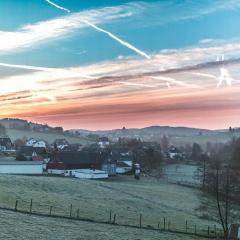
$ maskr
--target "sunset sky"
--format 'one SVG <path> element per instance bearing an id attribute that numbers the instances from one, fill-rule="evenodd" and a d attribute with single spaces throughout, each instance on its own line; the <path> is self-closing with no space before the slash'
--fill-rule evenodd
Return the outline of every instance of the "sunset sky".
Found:
<path id="1" fill-rule="evenodd" d="M 217 129 L 240 125 L 240 33 L 239 29 L 240 15 L 240 0 L 167 1 L 81 0 L 0 0 L 0 118 L 15 117 L 56 126 L 62 126 L 66 129 L 74 128 L 105 129 L 128 127 L 142 127 L 154 125 L 184 126 Z"/>

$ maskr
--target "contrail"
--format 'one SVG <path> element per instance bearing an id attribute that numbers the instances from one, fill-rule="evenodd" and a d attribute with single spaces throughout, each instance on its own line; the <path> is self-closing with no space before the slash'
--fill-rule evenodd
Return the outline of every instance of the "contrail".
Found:
<path id="1" fill-rule="evenodd" d="M 106 34 L 110 37 L 118 42 L 123 45 L 137 53 L 148 59 L 151 59 L 151 57 L 142 51 L 138 49 L 132 45 L 125 41 L 119 38 L 110 32 L 103 29 L 91 23 L 86 20 L 82 20 L 82 22 L 83 22 L 97 30 L 97 31 L 102 32 Z"/>
<path id="2" fill-rule="evenodd" d="M 199 86 L 191 84 L 188 84 L 178 80 L 172 78 L 166 77 L 156 76 L 158 77 L 151 77 L 154 79 L 158 80 L 162 80 L 166 82 L 167 84 L 167 86 L 169 86 L 168 84 L 174 84 L 185 87 L 192 88 L 199 88 Z"/>
<path id="3" fill-rule="evenodd" d="M 132 86 L 136 86 L 150 88 L 155 88 L 156 86 L 145 84 L 138 83 L 128 82 L 120 81 L 116 81 L 117 82 L 121 84 Z M 112 82 L 116 82 L 114 81 L 112 81 Z"/>
<path id="4" fill-rule="evenodd" d="M 194 72 L 190 73 L 193 75 L 205 77 L 216 79 L 218 78 L 215 76 L 216 75 L 202 73 Z"/>
<path id="5" fill-rule="evenodd" d="M 89 26 L 90 26 L 96 30 L 100 32 L 102 32 L 106 34 L 111 38 L 115 40 L 121 44 L 121 45 L 125 46 L 130 49 L 142 56 L 148 59 L 151 59 L 151 57 L 147 54 L 129 43 L 121 39 L 112 33 L 101 28 L 92 23 L 91 23 L 86 20 L 83 20 L 81 21 Z M 68 13 L 72 12 L 68 9 L 62 7 L 56 4 L 49 0 L 44 0 L 53 6 Z"/>
<path id="6" fill-rule="evenodd" d="M 46 0 L 46 2 L 47 2 L 55 7 L 68 13 L 72 12 L 68 9 L 62 7 L 56 4 L 49 0 Z"/>
<path id="7" fill-rule="evenodd" d="M 0 63 L 0 66 L 12 68 L 24 69 L 29 70 L 41 71 L 50 72 L 67 73 L 69 74 L 69 77 L 78 76 L 89 79 L 95 79 L 94 77 L 87 75 L 71 71 L 72 70 L 65 69 L 53 68 L 41 67 L 25 65 L 18 65 L 14 64 Z"/>
<path id="8" fill-rule="evenodd" d="M 75 77 L 79 76 L 90 80 L 97 79 L 97 77 L 93 77 L 88 75 L 80 74 L 80 73 L 65 69 L 53 68 L 43 67 L 24 65 L 18 65 L 14 64 L 0 63 L 0 66 L 5 67 L 22 69 L 31 70 L 48 72 L 52 73 L 56 73 L 61 74 L 61 78 L 63 73 L 67 73 L 67 76 L 64 76 L 64 78 L 68 78 Z M 129 82 L 117 81 L 119 83 L 125 85 L 138 86 L 150 88 L 154 88 L 156 86 L 151 85 L 136 83 Z M 107 80 L 110 82 L 116 82 L 113 80 Z M 57 79 L 57 76 L 56 77 Z"/>

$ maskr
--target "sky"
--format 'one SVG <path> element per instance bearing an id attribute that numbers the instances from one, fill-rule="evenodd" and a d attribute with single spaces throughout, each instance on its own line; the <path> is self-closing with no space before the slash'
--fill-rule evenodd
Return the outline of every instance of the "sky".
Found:
<path id="1" fill-rule="evenodd" d="M 184 126 L 201 128 L 218 129 L 239 126 L 240 106 L 240 33 L 239 29 L 240 15 L 240 0 L 204 0 L 200 1 L 182 0 L 157 1 L 153 0 L 144 1 L 108 0 L 101 1 L 93 0 L 0 0 L 0 117 L 21 118 L 54 126 L 62 126 L 66 129 L 81 128 L 96 130 L 101 129 L 144 127 L 154 125 Z"/>

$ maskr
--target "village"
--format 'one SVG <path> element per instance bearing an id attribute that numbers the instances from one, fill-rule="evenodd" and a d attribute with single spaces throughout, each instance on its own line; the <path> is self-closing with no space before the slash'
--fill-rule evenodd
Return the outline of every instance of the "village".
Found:
<path id="1" fill-rule="evenodd" d="M 11 174 L 61 176 L 89 179 L 105 179 L 121 174 L 133 175 L 135 179 L 139 179 L 141 171 L 143 176 L 150 174 L 153 168 L 157 168 L 174 163 L 181 164 L 185 163 L 188 158 L 183 149 L 178 148 L 170 144 L 169 139 L 164 135 L 160 142 L 151 142 L 129 134 L 129 131 L 125 128 L 118 131 L 122 134 L 117 138 L 112 138 L 103 135 L 91 134 L 84 136 L 77 131 L 64 130 L 60 127 L 51 127 L 47 125 L 34 123 L 19 119 L 0 119 L 0 173 L 5 174 Z"/>
<path id="2" fill-rule="evenodd" d="M 80 144 L 71 144 L 65 139 L 56 139 L 53 143 L 49 144 L 45 141 L 31 138 L 27 140 L 23 145 L 17 148 L 16 148 L 9 137 L 2 137 L 0 140 L 0 151 L 2 156 L 0 160 L 0 173 L 10 174 L 39 175 L 45 174 L 52 175 L 59 175 L 80 178 L 97 179 L 110 177 L 120 173 L 129 173 L 133 171 L 134 164 L 133 163 L 133 157 L 130 151 L 126 149 L 106 149 L 111 144 L 107 138 L 102 138 L 95 144 L 89 146 L 85 146 Z"/>
<path id="3" fill-rule="evenodd" d="M 100 137 L 97 142 L 86 145 L 76 144 L 71 144 L 65 139 L 56 139 L 53 143 L 49 144 L 45 140 L 41 140 L 32 138 L 28 139 L 19 146 L 16 146 L 9 137 L 5 136 L 0 138 L 0 173 L 3 174 L 43 175 L 58 175 L 68 177 L 73 177 L 87 179 L 103 179 L 121 174 L 134 175 L 135 179 L 139 179 L 141 166 L 137 161 L 134 153 L 135 147 L 129 147 L 121 142 L 128 143 L 135 140 L 129 139 L 120 139 L 118 143 L 112 142 L 106 137 Z M 179 150 L 173 146 L 170 146 L 166 155 L 168 160 L 173 160 L 177 158 L 182 158 L 183 154 Z M 160 149 L 160 146 L 155 143 L 143 143 L 143 148 L 156 148 Z"/>
<path id="4" fill-rule="evenodd" d="M 185 234 L 198 234 L 206 237 L 221 236 L 221 225 L 214 226 L 217 220 L 217 213 L 213 202 L 207 208 L 201 209 L 192 216 L 187 213 L 190 205 L 193 212 L 196 207 L 204 204 L 204 197 L 199 197 L 198 193 L 211 194 L 214 198 L 212 175 L 216 173 L 213 165 L 217 149 L 218 153 L 217 158 L 224 168 L 226 154 L 231 155 L 229 146 L 238 149 L 236 143 L 231 142 L 223 143 L 207 143 L 206 146 L 195 143 L 178 146 L 173 145 L 169 136 L 162 135 L 157 143 L 130 136 L 130 131 L 125 129 L 117 130 L 122 133 L 119 138 L 112 139 L 108 136 L 88 134 L 84 137 L 77 132 L 64 131 L 61 127 L 53 128 L 44 125 L 18 120 L 6 119 L 0 125 L 0 181 L 2 185 L 2 195 L 0 195 L 1 206 L 7 205 L 8 210 L 13 205 L 12 201 L 16 198 L 14 210 L 33 213 L 32 208 L 33 200 L 35 204 L 35 214 L 42 214 L 40 209 L 43 203 L 44 209 L 50 208 L 49 216 L 53 215 L 51 203 L 57 204 L 54 211 L 55 215 L 63 217 L 69 214 L 61 210 L 65 208 L 65 202 L 70 203 L 70 218 L 79 219 L 79 211 L 81 211 L 82 221 L 91 218 L 94 222 L 99 214 L 101 223 L 110 207 L 110 224 L 124 224 L 123 219 L 130 226 L 135 220 L 131 216 L 137 214 L 141 205 L 142 192 L 148 191 L 149 197 L 144 197 L 144 206 L 148 206 L 151 202 L 158 205 L 160 199 L 164 199 L 156 213 L 141 206 L 140 210 L 145 214 L 151 213 L 151 217 L 144 218 L 148 228 L 155 229 L 154 225 L 158 215 L 164 214 L 163 223 L 159 222 L 157 226 L 165 231 L 179 231 Z M 164 206 L 169 204 L 170 209 L 177 199 L 185 192 L 195 200 L 188 201 L 187 205 L 178 202 L 177 209 L 166 212 Z M 8 189 L 17 180 L 22 187 L 17 190 L 13 187 L 9 193 Z M 105 211 L 93 208 L 96 204 L 94 199 L 98 199 Z M 184 224 L 195 225 L 195 230 L 181 224 L 183 218 L 187 218 Z M 231 221 L 237 220 L 240 209 L 234 205 L 237 210 Z M 79 207 L 75 216 L 72 212 L 74 205 Z M 112 208 L 118 211 L 118 219 L 112 212 Z M 118 191 L 122 193 L 122 197 L 111 194 Z M 140 229 L 144 226 L 142 222 L 142 214 L 140 214 Z M 122 198 L 121 209 L 116 204 Z M 235 233 L 238 225 L 231 225 Z M 83 191 L 85 192 L 81 197 L 76 194 Z M 25 189 L 31 188 L 31 184 L 35 185 L 29 192 Z M 26 203 L 30 206 L 30 210 L 26 210 Z M 178 207 L 183 204 L 184 212 Z M 42 200 L 38 200 L 42 195 L 46 195 Z M 60 192 L 51 189 L 60 188 Z M 174 221 L 171 216 L 178 216 Z M 210 211 L 215 217 L 210 217 Z M 31 191 L 38 191 L 37 195 Z M 197 133 L 193 133 L 198 136 L 203 137 Z M 225 170 L 221 173 L 224 177 Z M 88 198 L 88 193 L 93 196 Z M 235 198 L 238 199 L 237 191 Z M 61 192 L 64 188 L 65 194 Z M 104 195 L 102 192 L 108 190 Z M 104 201 L 106 195 L 108 200 Z M 6 180 L 7 185 L 3 186 Z"/>

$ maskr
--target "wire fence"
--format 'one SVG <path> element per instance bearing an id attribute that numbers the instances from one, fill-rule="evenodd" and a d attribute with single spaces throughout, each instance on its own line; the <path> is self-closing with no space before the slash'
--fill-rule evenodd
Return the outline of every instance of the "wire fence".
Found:
<path id="1" fill-rule="evenodd" d="M 155 223 L 148 221 L 147 215 L 141 214 L 136 213 L 130 217 L 119 213 L 113 209 L 105 210 L 105 212 L 103 208 L 101 214 L 96 213 L 94 217 L 89 214 L 87 209 L 82 209 L 75 205 L 71 204 L 67 206 L 63 207 L 59 205 L 55 204 L 44 204 L 40 202 L 31 199 L 28 201 L 21 199 L 17 199 L 11 203 L 13 203 L 13 207 L 5 206 L 0 207 L 0 209 L 5 210 L 19 212 L 25 214 L 30 214 L 40 216 L 56 218 L 69 219 L 79 221 L 83 221 L 104 224 L 109 224 L 117 226 L 121 226 L 133 228 L 144 229 L 155 231 L 192 235 L 204 238 L 215 239 L 222 239 L 223 233 L 216 225 L 210 226 L 200 226 L 191 222 L 193 221 L 183 220 L 181 224 L 177 224 L 166 217 L 162 217 L 158 219 Z"/>

